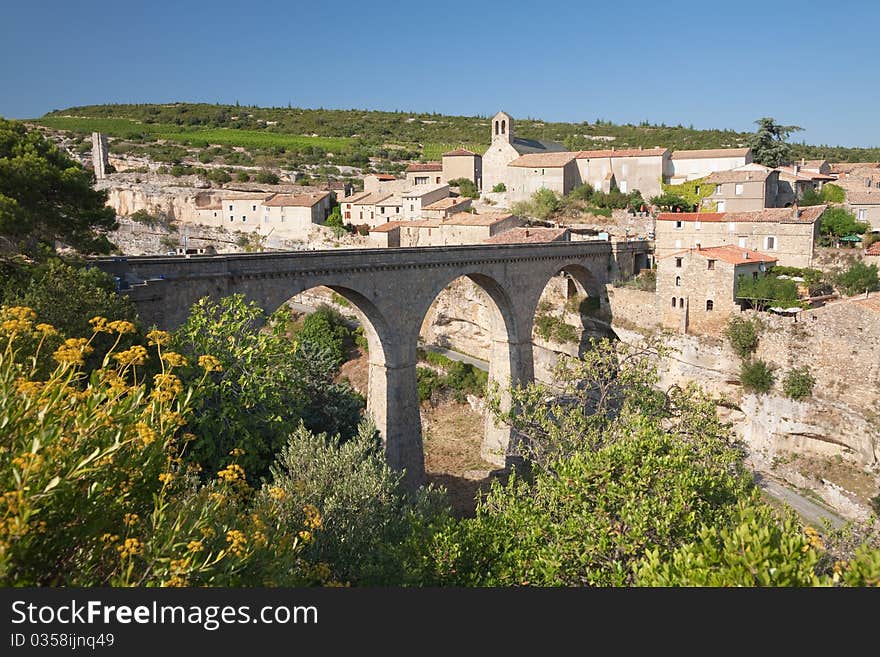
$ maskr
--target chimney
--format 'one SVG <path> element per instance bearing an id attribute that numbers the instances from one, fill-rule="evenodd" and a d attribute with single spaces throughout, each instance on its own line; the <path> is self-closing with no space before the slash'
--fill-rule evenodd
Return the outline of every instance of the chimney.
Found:
<path id="1" fill-rule="evenodd" d="M 797 175 L 799 171 L 800 168 L 798 164 L 796 163 L 794 164 L 793 165 L 793 171 L 795 175 Z"/>
<path id="2" fill-rule="evenodd" d="M 527 227 L 525 230 L 525 237 L 529 237 L 529 230 Z"/>
<path id="3" fill-rule="evenodd" d="M 749 260 L 749 253 L 747 252 L 743 252 L 743 258 L 747 260 L 748 258 Z"/>

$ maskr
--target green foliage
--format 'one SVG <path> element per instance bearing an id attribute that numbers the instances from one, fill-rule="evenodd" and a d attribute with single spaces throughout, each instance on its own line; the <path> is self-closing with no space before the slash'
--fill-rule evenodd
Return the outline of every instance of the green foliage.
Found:
<path id="1" fill-rule="evenodd" d="M 778 167 L 791 160 L 791 146 L 785 142 L 789 135 L 803 129 L 797 126 L 786 126 L 777 124 L 773 118 L 765 117 L 754 122 L 758 125 L 758 130 L 748 137 L 748 145 L 752 150 L 753 157 L 755 162 L 772 168 Z"/>
<path id="2" fill-rule="evenodd" d="M 770 307 L 795 307 L 799 306 L 797 284 L 793 281 L 786 279 L 780 279 L 770 273 L 770 275 L 760 276 L 756 279 L 742 275 L 738 278 L 736 288 L 736 298 L 747 301 L 757 310 L 762 311 Z"/>
<path id="3" fill-rule="evenodd" d="M 165 217 L 152 214 L 145 209 L 141 209 L 127 216 L 129 219 L 149 227 L 155 227 L 167 223 L 167 219 Z"/>
<path id="4" fill-rule="evenodd" d="M 820 205 L 821 204 L 826 203 L 821 192 L 810 187 L 806 189 L 800 199 L 798 199 L 798 204 L 803 207 Z"/>
<path id="5" fill-rule="evenodd" d="M 754 353 L 757 348 L 759 339 L 759 326 L 756 321 L 734 316 L 729 321 L 724 331 L 724 335 L 729 341 L 735 353 L 742 359 L 747 359 Z"/>
<path id="6" fill-rule="evenodd" d="M 448 185 L 458 187 L 461 196 L 475 199 L 480 197 L 479 191 L 473 181 L 467 178 L 458 178 L 449 181 Z"/>
<path id="7" fill-rule="evenodd" d="M 0 119 L 0 240 L 7 242 L 15 251 L 32 257 L 44 255 L 45 251 L 54 251 L 57 242 L 70 246 L 83 253 L 108 253 L 112 246 L 103 233 L 117 228 L 114 210 L 106 206 L 107 194 L 93 189 L 93 174 L 85 170 L 35 130 L 28 130 L 22 123 Z"/>
<path id="8" fill-rule="evenodd" d="M 652 204 L 663 206 L 663 203 L 657 203 L 666 196 L 669 209 L 673 211 L 678 208 L 678 203 L 669 203 L 677 198 L 684 199 L 685 205 L 680 208 L 684 211 L 695 208 L 698 212 L 703 206 L 703 200 L 714 193 L 715 186 L 711 184 L 707 184 L 705 178 L 701 178 L 674 185 L 668 184 L 662 184 L 663 195 L 658 199 L 652 199 Z"/>
<path id="9" fill-rule="evenodd" d="M 454 400 L 462 404 L 468 395 L 481 397 L 485 395 L 488 383 L 488 373 L 470 364 L 455 360 L 434 351 L 420 351 L 420 358 L 429 363 L 444 370 L 443 374 L 439 373 L 432 369 L 423 367 L 417 368 L 419 397 L 422 402 L 434 399 L 441 393 L 451 393 Z"/>
<path id="10" fill-rule="evenodd" d="M 652 292 L 656 291 L 656 270 L 652 269 L 646 269 L 639 272 L 635 277 L 624 279 L 618 279 L 612 282 L 614 287 L 623 287 L 645 291 Z"/>
<path id="11" fill-rule="evenodd" d="M 296 429 L 273 468 L 273 486 L 264 488 L 261 502 L 282 526 L 301 526 L 309 521 L 302 510 L 310 505 L 321 510 L 321 525 L 305 546 L 303 556 L 314 564 L 326 564 L 336 581 L 364 585 L 398 585 L 409 583 L 407 574 L 412 545 L 425 544 L 432 525 L 447 519 L 447 513 L 443 498 L 435 489 L 423 488 L 410 496 L 401 485 L 402 474 L 394 472 L 388 466 L 379 440 L 372 425 L 365 421 L 354 438 L 344 442 L 335 437 L 313 434 L 302 428 Z"/>
<path id="12" fill-rule="evenodd" d="M 223 169 L 216 168 L 210 170 L 208 174 L 208 179 L 218 184 L 224 184 L 230 182 L 232 179 L 228 172 Z"/>
<path id="13" fill-rule="evenodd" d="M 771 368 L 765 361 L 758 359 L 752 360 L 745 360 L 741 363 L 740 374 L 740 380 L 744 391 L 756 394 L 762 394 L 767 392 L 772 388 L 775 381 L 775 377 Z"/>
<path id="14" fill-rule="evenodd" d="M 827 184 L 823 185 L 821 195 L 824 202 L 829 203 L 845 203 L 845 191 L 839 186 L 828 182 Z"/>
<path id="15" fill-rule="evenodd" d="M 347 437 L 354 433 L 364 401 L 347 385 L 333 382 L 339 362 L 321 342 L 327 337 L 319 330 L 323 324 L 315 323 L 305 336 L 292 343 L 286 332 L 289 321 L 284 312 L 275 315 L 267 328 L 259 330 L 268 318 L 260 308 L 237 295 L 224 298 L 218 304 L 204 299 L 194 305 L 189 319 L 174 335 L 173 346 L 189 359 L 191 367 L 180 371 L 184 383 L 202 375 L 193 365 L 198 353 L 216 355 L 222 369 L 211 372 L 193 396 L 193 431 L 200 437 L 189 446 L 188 458 L 200 464 L 208 472 L 213 473 L 227 466 L 235 457 L 245 469 L 251 481 L 257 481 L 268 473 L 269 466 L 301 420 L 309 430 L 330 432 Z M 244 455 L 233 457 L 229 453 L 236 449 L 244 450 Z"/>
<path id="16" fill-rule="evenodd" d="M 430 368 L 420 367 L 416 367 L 417 379 L 417 385 L 418 395 L 420 402 L 425 402 L 434 398 L 435 394 L 443 389 L 443 375 Z"/>
<path id="17" fill-rule="evenodd" d="M 338 204 L 332 210 L 325 223 L 333 231 L 334 235 L 337 239 L 347 232 L 344 223 L 341 212 L 341 208 Z"/>
<path id="18" fill-rule="evenodd" d="M 794 368 L 788 371 L 783 380 L 783 391 L 787 397 L 797 400 L 801 400 L 811 396 L 815 383 L 815 379 L 810 373 L 809 366 L 804 366 L 799 368 Z"/>
<path id="19" fill-rule="evenodd" d="M 561 318 L 554 315 L 540 313 L 536 315 L 534 323 L 536 334 L 543 339 L 549 341 L 555 341 L 559 343 L 574 342 L 578 341 L 579 333 L 576 328 L 568 324 Z"/>
<path id="20" fill-rule="evenodd" d="M 235 177 L 238 182 L 248 182 L 252 179 L 249 173 L 245 171 L 237 171 Z"/>
<path id="21" fill-rule="evenodd" d="M 498 183 L 494 185 L 491 191 L 495 193 L 507 192 L 506 184 L 502 182 L 503 183 Z"/>
<path id="22" fill-rule="evenodd" d="M 853 234 L 863 234 L 870 229 L 870 225 L 864 222 L 859 222 L 853 214 L 842 207 L 830 207 L 823 213 L 820 224 L 820 234 L 826 236 L 830 236 L 834 238 L 838 238 Z"/>
<path id="23" fill-rule="evenodd" d="M 835 283 L 845 294 L 850 296 L 868 291 L 875 291 L 880 289 L 880 280 L 878 280 L 878 266 L 875 264 L 867 265 L 861 261 L 852 261 L 846 270 L 837 275 Z"/>
<path id="24" fill-rule="evenodd" d="M 351 338 L 351 332 L 343 315 L 326 304 L 321 304 L 314 312 L 309 314 L 304 318 L 302 326 L 295 334 L 296 339 L 302 343 L 310 343 L 317 349 L 326 353 L 332 362 L 338 367 L 347 359 L 348 343 Z"/>
<path id="25" fill-rule="evenodd" d="M 651 204 L 665 211 L 675 211 L 688 212 L 693 211 L 695 204 L 682 196 L 669 192 L 664 192 L 663 194 L 650 198 Z"/>
<path id="26" fill-rule="evenodd" d="M 257 183 L 266 184 L 271 184 L 273 185 L 278 184 L 279 180 L 278 176 L 274 173 L 266 170 L 262 170 L 256 174 L 255 179 Z"/>
<path id="27" fill-rule="evenodd" d="M 637 570 L 637 581 L 640 586 L 771 586 L 775 587 L 816 586 L 821 583 L 816 571 L 820 556 L 811 539 L 799 526 L 793 512 L 787 512 L 780 518 L 767 506 L 760 502 L 756 493 L 738 505 L 735 515 L 729 525 L 717 526 L 705 525 L 698 530 L 696 540 L 676 548 L 670 556 L 657 549 L 651 550 Z"/>
<path id="28" fill-rule="evenodd" d="M 803 278 L 805 283 L 809 285 L 821 282 L 825 277 L 825 273 L 820 270 L 808 268 L 802 268 L 776 265 L 772 269 L 772 274 L 776 276 L 786 276 Z"/>
<path id="29" fill-rule="evenodd" d="M 546 220 L 559 210 L 560 206 L 560 198 L 555 192 L 549 189 L 543 188 L 534 193 L 531 199 L 530 204 L 531 211 L 528 213 L 538 219 Z"/>

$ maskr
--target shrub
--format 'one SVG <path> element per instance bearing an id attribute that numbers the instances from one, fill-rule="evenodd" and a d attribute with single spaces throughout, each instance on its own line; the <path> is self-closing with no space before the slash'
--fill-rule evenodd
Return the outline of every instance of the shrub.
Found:
<path id="1" fill-rule="evenodd" d="M 823 186 L 821 195 L 824 202 L 833 203 L 845 203 L 845 191 L 840 186 L 828 183 Z"/>
<path id="2" fill-rule="evenodd" d="M 568 324 L 560 318 L 550 314 L 538 314 L 535 319 L 535 332 L 543 339 L 549 341 L 553 340 L 560 343 L 571 342 L 577 342 L 578 338 L 578 332 L 576 328 Z"/>
<path id="3" fill-rule="evenodd" d="M 215 168 L 210 171 L 207 176 L 209 180 L 221 185 L 230 182 L 232 179 L 228 172 L 223 169 Z"/>
<path id="4" fill-rule="evenodd" d="M 856 217 L 850 212 L 842 207 L 831 207 L 824 212 L 821 219 L 820 228 L 820 234 L 834 238 L 838 238 L 853 234 L 862 234 L 866 232 L 870 229 L 870 225 L 864 222 L 857 221 Z"/>
<path id="5" fill-rule="evenodd" d="M 274 173 L 268 170 L 264 170 L 257 173 L 255 179 L 257 183 L 266 184 L 271 184 L 273 185 L 278 184 L 279 180 L 278 176 Z"/>
<path id="6" fill-rule="evenodd" d="M 506 184 L 502 182 L 503 183 L 498 183 L 493 186 L 492 191 L 493 192 L 498 193 L 505 192 L 507 191 Z"/>
<path id="7" fill-rule="evenodd" d="M 723 333 L 728 339 L 735 353 L 742 359 L 747 359 L 754 353 L 758 346 L 759 334 L 759 328 L 757 324 L 754 320 L 748 320 L 738 317 L 731 317 Z"/>
<path id="8" fill-rule="evenodd" d="M 321 304 L 314 312 L 307 315 L 304 319 L 301 327 L 295 334 L 296 339 L 301 342 L 309 342 L 316 348 L 327 353 L 331 360 L 337 367 L 346 361 L 348 343 L 351 337 L 351 332 L 343 315 L 326 304 Z"/>
<path id="9" fill-rule="evenodd" d="M 798 305 L 798 288 L 796 282 L 785 279 L 780 279 L 772 275 L 763 276 L 755 279 L 741 275 L 737 281 L 736 290 L 736 298 L 746 300 L 756 309 L 762 311 L 769 307 L 792 307 Z"/>
<path id="10" fill-rule="evenodd" d="M 775 379 L 772 369 L 765 361 L 758 359 L 753 360 L 744 360 L 741 365 L 740 374 L 740 380 L 744 391 L 759 394 L 767 393 L 773 386 Z"/>
<path id="11" fill-rule="evenodd" d="M 149 227 L 154 227 L 160 225 L 166 221 L 165 217 L 152 214 L 145 209 L 141 209 L 133 213 L 128 216 L 129 219 Z"/>
<path id="12" fill-rule="evenodd" d="M 251 179 L 250 175 L 245 171 L 238 171 L 236 174 L 236 180 L 240 182 L 249 182 Z"/>
<path id="13" fill-rule="evenodd" d="M 479 198 L 479 192 L 474 182 L 467 178 L 459 178 L 450 180 L 448 184 L 459 188 L 459 192 L 463 197 L 474 198 L 474 199 Z"/>
<path id="14" fill-rule="evenodd" d="M 804 399 L 812 395 L 813 388 L 815 384 L 815 380 L 810 373 L 809 367 L 805 366 L 804 367 L 791 369 L 786 374 L 783 380 L 783 390 L 786 396 L 796 400 Z"/>
<path id="15" fill-rule="evenodd" d="M 171 176 L 177 177 L 181 177 L 186 174 L 186 168 L 182 165 L 176 164 L 171 167 L 169 172 Z"/>
<path id="16" fill-rule="evenodd" d="M 869 291 L 875 291 L 880 289 L 880 280 L 878 280 L 878 266 L 875 264 L 867 265 L 860 261 L 853 261 L 847 269 L 836 277 L 836 285 L 847 295 L 853 295 Z"/>

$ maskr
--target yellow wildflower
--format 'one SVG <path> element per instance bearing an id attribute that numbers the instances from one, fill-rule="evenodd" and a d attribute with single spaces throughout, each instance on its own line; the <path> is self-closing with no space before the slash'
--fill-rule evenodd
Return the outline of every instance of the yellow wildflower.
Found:
<path id="1" fill-rule="evenodd" d="M 153 443 L 157 438 L 156 432 L 144 422 L 138 422 L 135 427 L 139 438 L 144 446 L 147 446 Z"/>
<path id="2" fill-rule="evenodd" d="M 162 359 L 166 361 L 170 366 L 175 367 L 181 367 L 187 365 L 187 359 L 180 354 L 175 352 L 170 351 L 162 354 Z"/>
<path id="3" fill-rule="evenodd" d="M 183 577 L 179 575 L 174 575 L 173 577 L 163 583 L 163 586 L 170 587 L 181 588 L 187 586 L 187 580 Z"/>
<path id="4" fill-rule="evenodd" d="M 271 486 L 268 490 L 270 496 L 273 500 L 280 501 L 286 498 L 287 494 L 285 490 L 278 486 Z"/>
<path id="5" fill-rule="evenodd" d="M 245 470 L 239 465 L 234 463 L 229 465 L 224 469 L 219 471 L 217 475 L 219 479 L 232 483 L 238 480 L 243 480 L 245 477 Z"/>
<path id="6" fill-rule="evenodd" d="M 298 534 L 303 543 L 308 543 L 312 540 L 312 536 L 311 532 L 305 530 L 301 530 Z"/>
<path id="7" fill-rule="evenodd" d="M 9 318 L 32 322 L 37 318 L 37 314 L 32 308 L 21 306 L 7 307 L 3 312 L 4 316 Z"/>
<path id="8" fill-rule="evenodd" d="M 136 329 L 133 323 L 123 320 L 111 321 L 107 326 L 112 331 L 120 334 L 131 334 L 136 332 Z"/>
<path id="9" fill-rule="evenodd" d="M 204 549 L 202 541 L 198 540 L 193 540 L 187 543 L 187 549 L 189 552 L 196 553 L 203 551 Z"/>
<path id="10" fill-rule="evenodd" d="M 129 526 L 131 526 L 137 523 L 139 519 L 138 514 L 134 513 L 127 513 L 124 517 L 124 523 Z"/>
<path id="11" fill-rule="evenodd" d="M 124 366 L 133 365 L 142 365 L 146 362 L 148 355 L 146 348 L 140 345 L 135 345 L 130 348 L 117 354 L 114 354 L 114 359 Z"/>
<path id="12" fill-rule="evenodd" d="M 247 541 L 247 540 L 243 532 L 239 530 L 230 530 L 226 532 L 226 539 L 229 544 L 230 551 L 239 557 L 243 556 Z"/>
<path id="13" fill-rule="evenodd" d="M 184 417 L 181 413 L 174 411 L 170 411 L 162 414 L 162 419 L 169 424 L 177 426 L 182 426 L 187 423 Z"/>
<path id="14" fill-rule="evenodd" d="M 184 558 L 180 559 L 172 559 L 169 564 L 170 570 L 175 573 L 182 573 L 186 571 L 189 566 L 189 562 L 188 558 Z"/>
<path id="15" fill-rule="evenodd" d="M 216 357 L 209 355 L 203 355 L 198 358 L 198 364 L 207 372 L 222 371 L 222 366 L 220 362 Z"/>
<path id="16" fill-rule="evenodd" d="M 122 559 L 139 554 L 142 550 L 142 544 L 137 538 L 127 538 L 122 545 L 116 547 Z"/>
<path id="17" fill-rule="evenodd" d="M 84 365 L 84 356 L 92 352 L 93 348 L 87 344 L 88 341 L 84 338 L 68 338 L 53 354 L 54 359 L 61 364 L 69 364 Z"/>
<path id="18" fill-rule="evenodd" d="M 119 536 L 114 534 L 106 533 L 101 536 L 101 541 L 104 543 L 113 543 L 119 540 Z"/>
<path id="19" fill-rule="evenodd" d="M 55 327 L 50 324 L 45 323 L 41 323 L 36 325 L 36 330 L 42 333 L 47 336 L 57 334 L 58 332 Z"/>
<path id="20" fill-rule="evenodd" d="M 88 321 L 91 326 L 96 333 L 103 332 L 112 332 L 107 325 L 108 321 L 105 317 L 99 316 L 95 316 Z"/>
<path id="21" fill-rule="evenodd" d="M 155 374 L 154 379 L 153 378 L 155 390 L 165 391 L 175 395 L 180 394 L 183 390 L 183 386 L 181 381 L 175 374 Z"/>
<path id="22" fill-rule="evenodd" d="M 18 378 L 15 383 L 16 391 L 20 394 L 28 396 L 35 396 L 41 392 L 45 385 L 43 382 L 35 381 L 30 381 L 23 378 Z"/>
<path id="23" fill-rule="evenodd" d="M 173 475 L 170 473 L 165 472 L 167 473 L 161 473 L 158 477 L 159 481 L 163 483 L 163 484 L 167 484 L 173 479 Z"/>
<path id="24" fill-rule="evenodd" d="M 305 515 L 305 524 L 310 529 L 320 529 L 322 526 L 322 521 L 319 510 L 314 505 L 308 504 L 303 507 L 303 511 Z"/>
<path id="25" fill-rule="evenodd" d="M 230 456 L 232 456 L 236 457 L 241 456 L 245 454 L 245 451 L 242 449 L 237 447 L 232 449 L 229 453 Z"/>
<path id="26" fill-rule="evenodd" d="M 154 346 L 165 345 L 170 342 L 170 335 L 168 332 L 159 330 L 153 330 L 148 332 L 146 336 L 149 342 L 149 345 Z"/>

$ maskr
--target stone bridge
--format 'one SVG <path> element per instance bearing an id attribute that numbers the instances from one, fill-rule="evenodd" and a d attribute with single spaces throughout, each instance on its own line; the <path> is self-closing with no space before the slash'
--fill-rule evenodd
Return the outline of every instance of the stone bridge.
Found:
<path id="1" fill-rule="evenodd" d="M 510 402 L 505 392 L 513 384 L 529 382 L 533 377 L 532 336 L 533 320 L 541 294 L 554 275 L 565 275 L 576 292 L 599 298 L 601 307 L 607 309 L 606 283 L 646 266 L 647 247 L 645 242 L 582 241 L 512 245 L 491 245 L 283 252 L 216 256 L 120 257 L 95 259 L 96 267 L 121 278 L 121 291 L 132 298 L 145 324 L 173 330 L 186 320 L 190 306 L 205 295 L 216 299 L 239 292 L 271 313 L 295 295 L 318 286 L 329 287 L 362 312 L 369 349 L 368 409 L 383 437 L 387 460 L 392 467 L 406 470 L 406 481 L 415 486 L 425 477 L 416 373 L 417 342 L 423 319 L 437 295 L 458 277 L 468 277 L 492 299 L 490 382 L 499 383 L 503 405 Z M 508 454 L 511 430 L 488 418 L 482 452 L 489 461 L 503 466 Z"/>

